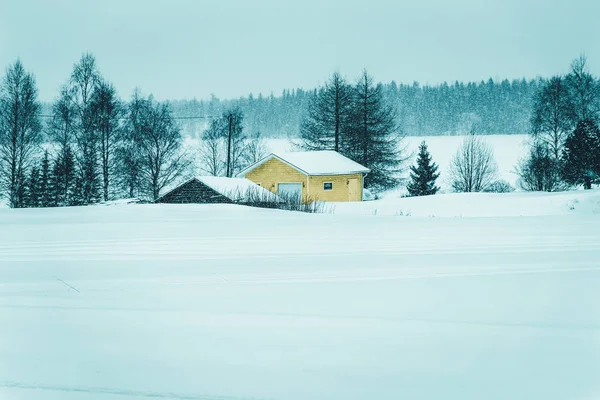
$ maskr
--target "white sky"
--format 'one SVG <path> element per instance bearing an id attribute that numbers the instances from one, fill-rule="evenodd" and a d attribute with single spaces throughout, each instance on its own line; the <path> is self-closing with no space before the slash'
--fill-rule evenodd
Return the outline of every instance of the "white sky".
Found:
<path id="1" fill-rule="evenodd" d="M 36 74 L 42 100 L 52 100 L 68 77 L 72 66 L 85 50 L 94 53 L 103 76 L 114 83 L 122 96 L 127 97 L 136 86 L 160 99 L 207 97 L 214 94 L 221 98 L 236 97 L 258 92 L 279 94 L 284 88 L 312 88 L 321 83 L 336 69 L 353 80 L 365 67 L 380 81 L 435 83 L 443 81 L 546 76 L 567 71 L 571 59 L 586 52 L 593 73 L 600 73 L 600 0 L 295 0 L 0 0 L 0 69 L 20 57 L 27 68 Z"/>

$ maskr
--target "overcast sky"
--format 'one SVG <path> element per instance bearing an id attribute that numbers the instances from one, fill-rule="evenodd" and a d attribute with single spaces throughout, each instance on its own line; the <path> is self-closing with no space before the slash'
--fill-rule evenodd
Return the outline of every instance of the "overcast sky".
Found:
<path id="1" fill-rule="evenodd" d="M 0 65 L 6 66 L 19 56 L 27 68 L 35 73 L 43 101 L 53 99 L 83 52 L 92 52 L 104 77 L 113 82 L 122 96 L 127 97 L 136 86 L 160 99 L 189 98 L 206 98 L 213 94 L 221 98 L 245 96 L 249 93 L 279 94 L 284 88 L 311 88 L 324 82 L 331 72 L 338 70 L 351 80 L 365 67 L 380 81 L 436 83 L 443 81 L 546 76 L 566 71 L 571 59 L 584 52 L 594 73 L 600 73 L 600 0 L 295 0 L 0 0 Z"/>

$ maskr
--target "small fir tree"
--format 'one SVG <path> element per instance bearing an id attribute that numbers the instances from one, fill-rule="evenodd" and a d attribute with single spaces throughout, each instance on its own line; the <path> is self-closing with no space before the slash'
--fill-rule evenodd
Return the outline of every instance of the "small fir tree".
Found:
<path id="1" fill-rule="evenodd" d="M 71 149 L 68 144 L 57 157 L 54 162 L 52 174 L 55 202 L 57 206 L 68 206 L 73 204 L 73 195 L 75 176 L 76 172 L 75 167 L 75 163 Z"/>
<path id="2" fill-rule="evenodd" d="M 426 144 L 424 140 L 419 147 L 419 152 L 416 166 L 411 166 L 411 171 L 410 175 L 411 181 L 407 186 L 408 191 L 410 196 L 423 196 L 436 194 L 439 190 L 435 183 L 440 174 L 438 172 L 438 166 L 432 160 Z"/>
<path id="3" fill-rule="evenodd" d="M 70 201 L 70 205 L 77 206 L 86 205 L 83 192 L 84 190 L 84 183 L 81 177 L 78 175 L 74 178 L 73 189 L 72 195 Z"/>
<path id="4" fill-rule="evenodd" d="M 54 201 L 52 179 L 51 173 L 49 156 L 47 151 L 46 151 L 42 160 L 41 167 L 41 172 L 39 188 L 39 192 L 40 200 L 39 205 L 42 207 L 49 207 L 54 206 Z"/>
<path id="5" fill-rule="evenodd" d="M 25 200 L 25 207 L 39 207 L 40 201 L 40 170 L 35 166 L 31 168 L 31 169 L 29 178 L 27 184 Z"/>

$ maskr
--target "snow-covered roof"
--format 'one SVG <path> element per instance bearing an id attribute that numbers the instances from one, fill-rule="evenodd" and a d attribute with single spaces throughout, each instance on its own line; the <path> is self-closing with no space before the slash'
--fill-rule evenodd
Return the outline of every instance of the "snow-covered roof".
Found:
<path id="1" fill-rule="evenodd" d="M 164 194 L 159 197 L 162 198 L 168 195 L 177 189 L 194 181 L 200 182 L 209 187 L 218 193 L 230 199 L 235 202 L 255 202 L 282 201 L 279 197 L 268 190 L 245 178 L 233 178 L 209 176 L 198 176 L 190 179 L 176 186 Z"/>
<path id="2" fill-rule="evenodd" d="M 272 158 L 276 158 L 303 173 L 307 175 L 340 175 L 360 173 L 369 173 L 369 169 L 342 155 L 335 151 L 308 151 L 304 152 L 284 152 L 272 153 L 258 162 L 248 167 L 239 173 L 238 176 L 243 176 Z"/>
<path id="3" fill-rule="evenodd" d="M 277 196 L 268 190 L 245 178 L 233 178 L 209 176 L 202 176 L 194 178 L 218 192 L 234 201 L 258 201 L 277 200 Z"/>

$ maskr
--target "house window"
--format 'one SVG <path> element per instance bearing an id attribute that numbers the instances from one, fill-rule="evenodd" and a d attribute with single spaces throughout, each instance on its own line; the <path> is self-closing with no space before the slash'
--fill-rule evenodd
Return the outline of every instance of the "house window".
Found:
<path id="1" fill-rule="evenodd" d="M 333 189 L 333 183 L 331 182 L 324 182 L 323 187 L 323 188 L 325 191 L 329 191 Z"/>

